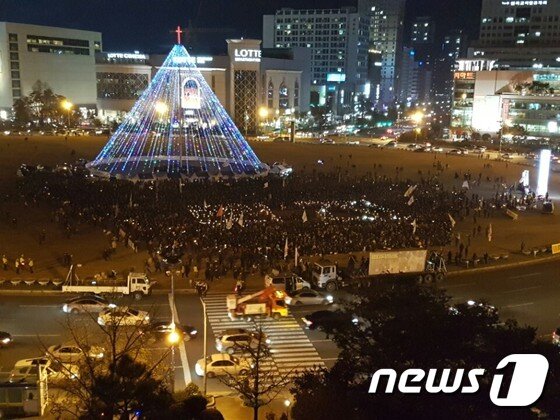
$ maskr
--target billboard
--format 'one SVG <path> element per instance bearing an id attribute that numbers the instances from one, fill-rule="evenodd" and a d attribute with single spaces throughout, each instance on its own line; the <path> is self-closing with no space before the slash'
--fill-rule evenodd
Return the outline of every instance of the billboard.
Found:
<path id="1" fill-rule="evenodd" d="M 407 273 L 424 271 L 426 262 L 427 250 L 401 250 L 399 251 L 391 251 L 371 252 L 369 256 L 369 275 Z"/>
<path id="2" fill-rule="evenodd" d="M 181 107 L 184 109 L 201 109 L 201 99 L 200 86 L 196 80 L 187 78 L 183 81 L 182 85 L 181 96 Z"/>

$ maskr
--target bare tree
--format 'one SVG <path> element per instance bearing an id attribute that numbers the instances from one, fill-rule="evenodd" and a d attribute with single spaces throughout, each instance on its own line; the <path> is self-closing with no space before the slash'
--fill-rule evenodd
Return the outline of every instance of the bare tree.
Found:
<path id="1" fill-rule="evenodd" d="M 164 410 L 172 404 L 173 400 L 166 381 L 168 367 L 163 362 L 169 354 L 170 349 L 165 350 L 162 354 L 155 358 L 149 348 L 149 335 L 143 325 L 124 325 L 122 316 L 117 316 L 107 325 L 98 325 L 95 314 L 88 314 L 87 318 L 95 320 L 95 327 L 81 317 L 67 316 L 65 323 L 65 327 L 71 337 L 70 344 L 80 349 L 81 357 L 70 365 L 43 345 L 48 358 L 67 373 L 69 380 L 63 381 L 59 384 L 55 398 L 51 398 L 50 405 L 52 413 L 60 417 L 70 416 L 84 419 L 107 418 L 127 418 L 138 409 L 143 412 L 144 418 L 150 418 L 149 414 Z M 79 375 L 75 375 L 73 368 L 77 365 L 79 369 Z"/>
<path id="2" fill-rule="evenodd" d="M 291 376 L 293 370 L 281 373 L 274 369 L 266 369 L 264 366 L 272 361 L 271 351 L 266 341 L 266 336 L 261 325 L 255 325 L 252 342 L 245 344 L 235 344 L 235 350 L 242 353 L 249 365 L 248 371 L 246 375 L 235 375 L 227 373 L 218 379 L 233 390 L 239 393 L 247 406 L 253 408 L 253 419 L 258 420 L 260 407 L 267 405 L 276 398 L 281 391 L 291 382 Z"/>

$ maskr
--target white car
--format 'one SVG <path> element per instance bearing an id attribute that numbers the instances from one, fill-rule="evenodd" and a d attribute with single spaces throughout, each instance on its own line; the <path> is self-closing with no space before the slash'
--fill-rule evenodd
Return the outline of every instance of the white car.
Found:
<path id="1" fill-rule="evenodd" d="M 292 167 L 288 165 L 275 162 L 270 167 L 269 173 L 275 175 L 282 176 L 286 176 L 290 175 L 293 171 Z"/>
<path id="2" fill-rule="evenodd" d="M 41 369 L 47 376 L 49 382 L 56 382 L 68 379 L 75 379 L 79 378 L 79 366 L 67 363 L 54 363 L 50 360 L 46 358 L 33 358 L 20 360 L 15 364 L 10 374 L 9 382 L 14 383 L 18 382 L 31 383 L 36 383 L 39 379 L 39 370 Z"/>
<path id="3" fill-rule="evenodd" d="M 334 300 L 332 295 L 323 293 L 318 291 L 309 289 L 310 290 L 300 290 L 285 298 L 286 305 L 325 305 L 332 304 Z"/>
<path id="4" fill-rule="evenodd" d="M 227 354 L 223 354 L 214 354 L 207 357 L 206 362 L 206 374 L 209 379 L 216 376 L 233 375 L 246 375 L 250 369 L 250 363 L 245 359 Z M 205 359 L 201 359 L 196 362 L 195 368 L 196 374 L 201 377 L 205 375 Z"/>
<path id="5" fill-rule="evenodd" d="M 150 320 L 148 312 L 125 307 L 120 307 L 116 308 L 109 308 L 102 311 L 99 315 L 97 321 L 100 326 L 130 326 L 148 324 Z"/>
<path id="6" fill-rule="evenodd" d="M 357 140 L 350 140 L 345 143 L 348 145 L 360 145 L 360 142 Z"/>
<path id="7" fill-rule="evenodd" d="M 92 359 L 100 359 L 104 357 L 104 348 L 97 346 L 93 346 L 87 349 L 83 349 L 78 346 L 71 344 L 67 345 L 54 345 L 49 347 L 46 353 L 46 358 L 53 359 L 62 363 L 75 363 L 86 357 Z"/>
<path id="8" fill-rule="evenodd" d="M 62 307 L 63 312 L 68 313 L 76 314 L 81 313 L 98 313 L 106 309 L 111 308 L 115 308 L 116 305 L 99 296 L 95 295 L 89 296 L 83 296 L 71 299 L 64 303 Z"/>

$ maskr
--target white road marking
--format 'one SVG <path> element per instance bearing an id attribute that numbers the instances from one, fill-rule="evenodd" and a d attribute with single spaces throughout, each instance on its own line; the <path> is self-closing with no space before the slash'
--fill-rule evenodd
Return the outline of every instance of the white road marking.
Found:
<path id="1" fill-rule="evenodd" d="M 178 345 L 180 356 L 181 362 L 183 369 L 183 373 L 185 384 L 185 386 L 192 382 L 191 374 L 186 352 L 185 345 L 183 341 Z M 171 294 L 169 294 L 169 304 L 174 317 L 176 324 L 181 324 L 179 319 L 177 310 Z"/>
<path id="2" fill-rule="evenodd" d="M 313 343 L 318 342 L 332 342 L 332 340 L 328 339 L 320 339 L 318 340 L 309 340 Z"/>
<path id="3" fill-rule="evenodd" d="M 37 305 L 31 304 L 25 304 L 21 305 L 18 305 L 18 307 L 23 308 L 56 308 L 60 307 L 60 308 L 62 307 L 61 303 L 60 305 L 43 305 L 35 304 Z"/>
<path id="4" fill-rule="evenodd" d="M 529 306 L 534 304 L 534 302 L 528 302 L 526 303 L 510 305 L 503 306 L 503 308 L 514 308 L 518 307 Z"/>
<path id="5" fill-rule="evenodd" d="M 540 288 L 543 286 L 541 285 L 537 285 L 539 286 L 534 286 L 517 289 L 510 290 L 502 292 L 504 294 L 514 293 L 531 290 Z"/>
<path id="6" fill-rule="evenodd" d="M 455 288 L 464 287 L 476 284 L 473 282 L 469 283 L 465 283 L 452 285 L 445 285 L 444 288 L 447 289 Z"/>
<path id="7" fill-rule="evenodd" d="M 532 273 L 521 275 L 514 276 L 508 277 L 511 279 L 515 279 L 528 277 L 532 277 L 541 275 L 542 273 L 538 272 L 540 273 Z"/>
<path id="8" fill-rule="evenodd" d="M 12 334 L 13 337 L 59 337 L 62 335 L 60 334 Z"/>

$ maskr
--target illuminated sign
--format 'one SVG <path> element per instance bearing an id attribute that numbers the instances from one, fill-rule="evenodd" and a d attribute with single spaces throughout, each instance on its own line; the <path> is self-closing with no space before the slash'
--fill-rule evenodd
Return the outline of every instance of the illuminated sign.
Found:
<path id="1" fill-rule="evenodd" d="M 239 62 L 261 62 L 261 50 L 251 49 L 234 49 L 234 61 Z"/>
<path id="2" fill-rule="evenodd" d="M 143 60 L 147 59 L 147 55 L 138 53 L 107 53 L 107 58 L 110 59 L 128 59 L 139 60 Z"/>
<path id="3" fill-rule="evenodd" d="M 200 109 L 201 105 L 200 87 L 197 81 L 193 79 L 185 79 L 182 84 L 181 105 L 182 109 Z"/>
<path id="4" fill-rule="evenodd" d="M 560 74 L 552 74 L 548 73 L 550 74 L 535 74 L 533 75 L 533 79 L 534 81 L 545 82 L 556 82 L 560 81 Z"/>
<path id="5" fill-rule="evenodd" d="M 173 57 L 172 60 L 174 64 L 185 64 L 189 63 L 194 64 L 205 64 L 209 62 L 213 61 L 213 58 L 208 56 L 193 56 L 189 57 Z"/>
<path id="6" fill-rule="evenodd" d="M 346 75 L 341 73 L 328 73 L 327 76 L 327 82 L 344 82 L 346 78 Z"/>
<path id="7" fill-rule="evenodd" d="M 547 193 L 548 189 L 548 185 L 550 168 L 551 150 L 547 149 L 540 150 L 538 174 L 537 190 L 536 192 L 538 196 L 543 196 Z"/>
<path id="8" fill-rule="evenodd" d="M 455 72 L 454 75 L 454 79 L 457 80 L 475 80 L 475 73 L 473 72 Z"/>

